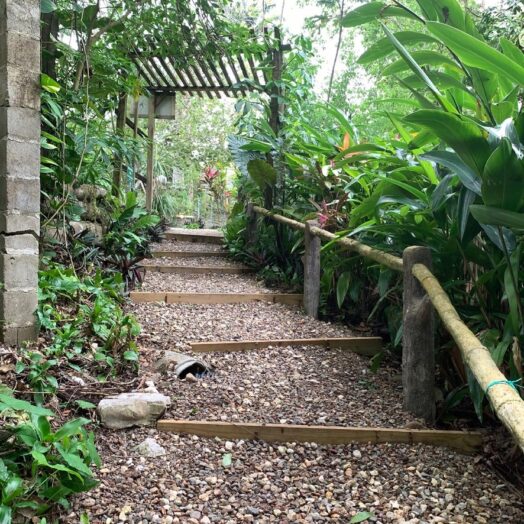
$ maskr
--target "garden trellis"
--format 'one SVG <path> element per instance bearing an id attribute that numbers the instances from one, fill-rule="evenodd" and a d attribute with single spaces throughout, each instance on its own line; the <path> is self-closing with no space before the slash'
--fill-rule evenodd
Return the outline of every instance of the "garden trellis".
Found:
<path id="1" fill-rule="evenodd" d="M 206 56 L 202 47 L 195 45 L 193 53 L 185 57 L 182 63 L 177 58 L 177 53 L 174 48 L 171 54 L 159 51 L 163 47 L 152 37 L 147 39 L 148 49 L 135 49 L 130 53 L 130 57 L 146 87 L 149 97 L 147 114 L 148 122 L 147 136 L 149 140 L 147 167 L 146 198 L 147 209 L 152 210 L 154 187 L 153 164 L 154 159 L 155 113 L 158 106 L 168 97 L 175 98 L 179 95 L 205 97 L 212 99 L 219 99 L 223 97 L 245 97 L 249 91 L 266 92 L 271 98 L 271 108 L 269 122 L 273 130 L 278 133 L 281 106 L 279 102 L 280 90 L 278 82 L 281 78 L 285 52 L 290 50 L 290 46 L 282 43 L 280 31 L 275 29 L 273 44 L 257 46 L 261 48 L 267 47 L 266 52 L 249 50 L 242 52 L 232 52 L 227 50 L 227 41 L 222 42 L 226 50 L 213 56 Z M 117 127 L 122 131 L 126 123 L 135 129 L 135 134 L 141 132 L 138 128 L 138 109 L 135 104 L 134 121 L 126 118 L 126 98 L 121 96 L 118 112 L 120 116 Z M 115 187 L 120 186 L 122 168 L 120 164 L 115 171 Z"/>

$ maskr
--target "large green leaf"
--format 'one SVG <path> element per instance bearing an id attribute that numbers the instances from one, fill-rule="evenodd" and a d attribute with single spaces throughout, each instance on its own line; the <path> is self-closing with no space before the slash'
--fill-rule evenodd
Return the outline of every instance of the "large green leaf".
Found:
<path id="1" fill-rule="evenodd" d="M 41 0 L 40 3 L 41 14 L 47 14 L 52 12 L 56 10 L 58 8 L 53 0 Z"/>
<path id="2" fill-rule="evenodd" d="M 336 290 L 337 302 L 339 308 L 341 308 L 343 304 L 347 294 L 349 287 L 351 279 L 351 272 L 343 272 L 340 276 L 337 282 Z"/>
<path id="3" fill-rule="evenodd" d="M 28 402 L 23 400 L 17 399 L 5 394 L 0 394 L 0 409 L 11 409 L 15 411 L 23 411 L 34 415 L 47 416 L 54 416 L 54 413 L 50 410 L 31 404 Z"/>
<path id="4" fill-rule="evenodd" d="M 443 111 L 426 109 L 415 112 L 404 119 L 407 122 L 429 128 L 438 138 L 455 150 L 462 160 L 480 176 L 482 175 L 485 164 L 490 154 L 490 148 L 488 142 L 484 137 L 483 132 L 475 123 L 464 117 L 454 114 L 447 113 Z"/>
<path id="5" fill-rule="evenodd" d="M 399 7 L 388 5 L 382 2 L 375 1 L 361 6 L 347 13 L 342 20 L 341 25 L 344 27 L 354 27 L 371 22 L 380 18 L 393 17 L 405 17 L 417 20 L 417 19 L 412 13 L 405 9 Z"/>
<path id="6" fill-rule="evenodd" d="M 521 231 L 524 230 L 524 213 L 518 213 L 514 212 L 482 205 L 471 205 L 470 208 L 471 213 L 478 222 L 482 224 L 505 227 L 512 229 Z"/>
<path id="7" fill-rule="evenodd" d="M 465 29 L 465 17 L 464 12 L 458 0 L 431 0 L 437 16 L 440 21 L 462 30 Z"/>
<path id="8" fill-rule="evenodd" d="M 504 54 L 510 58 L 519 65 L 524 68 L 524 53 L 514 44 L 509 40 L 503 37 L 500 40 L 500 45 Z"/>
<path id="9" fill-rule="evenodd" d="M 248 162 L 247 167 L 249 174 L 255 183 L 263 190 L 268 187 L 273 187 L 276 183 L 277 178 L 277 174 L 274 168 L 267 162 L 263 160 L 256 159 Z"/>
<path id="10" fill-rule="evenodd" d="M 409 52 L 390 30 L 383 24 L 381 24 L 386 36 L 391 42 L 394 47 L 405 61 L 411 70 L 422 80 L 445 110 L 451 112 L 455 112 L 455 108 L 447 101 L 427 74 L 417 63 L 413 58 Z"/>
<path id="11" fill-rule="evenodd" d="M 482 195 L 485 204 L 489 206 L 516 212 L 522 211 L 524 204 L 524 161 L 518 158 L 508 138 L 503 138 L 498 146 L 488 159 L 485 166 L 483 174 Z"/>
<path id="12" fill-rule="evenodd" d="M 430 32 L 438 38 L 457 55 L 464 64 L 468 66 L 486 70 L 512 80 L 520 85 L 524 85 L 524 68 L 512 59 L 476 38 L 460 30 L 442 23 L 432 22 L 428 22 L 427 26 Z"/>
<path id="13" fill-rule="evenodd" d="M 386 56 L 394 52 L 395 48 L 389 38 L 383 38 L 376 42 L 370 47 L 359 57 L 358 62 L 363 65 L 368 64 L 378 59 Z M 393 33 L 395 37 L 402 45 L 408 45 L 424 43 L 440 43 L 437 39 L 429 35 L 423 33 L 412 31 L 401 31 Z"/>
<path id="14" fill-rule="evenodd" d="M 454 88 L 466 92 L 469 96 L 470 92 L 465 84 L 456 78 L 444 72 L 432 71 L 426 73 L 429 79 L 439 88 L 445 90 Z M 424 87 L 424 81 L 417 75 L 411 75 L 403 79 L 406 84 L 414 88 Z"/>
<path id="15" fill-rule="evenodd" d="M 428 50 L 422 50 L 420 51 L 413 51 L 411 54 L 412 58 L 421 66 L 425 66 L 429 65 L 434 66 L 447 66 L 457 70 L 459 70 L 459 66 L 451 59 L 439 52 Z M 400 59 L 389 65 L 382 71 L 382 75 L 386 76 L 400 73 L 410 68 L 403 59 Z"/>
<path id="16" fill-rule="evenodd" d="M 478 195 L 481 195 L 481 179 L 473 170 L 464 163 L 456 153 L 448 151 L 441 151 L 435 150 L 421 156 L 421 158 L 438 163 L 446 167 L 456 174 L 461 182 L 464 186 Z"/>

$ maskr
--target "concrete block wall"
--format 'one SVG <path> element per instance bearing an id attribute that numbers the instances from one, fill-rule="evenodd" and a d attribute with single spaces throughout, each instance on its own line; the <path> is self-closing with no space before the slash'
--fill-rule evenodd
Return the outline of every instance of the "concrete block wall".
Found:
<path id="1" fill-rule="evenodd" d="M 38 279 L 38 242 L 40 227 L 40 81 L 40 0 L 0 0 L 0 341 L 9 345 L 15 345 L 35 338 L 38 332 L 36 318 Z"/>

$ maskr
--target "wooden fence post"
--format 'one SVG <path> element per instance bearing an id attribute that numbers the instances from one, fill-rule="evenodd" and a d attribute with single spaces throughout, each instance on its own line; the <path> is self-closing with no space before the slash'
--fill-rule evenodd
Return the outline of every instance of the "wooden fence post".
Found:
<path id="1" fill-rule="evenodd" d="M 426 265 L 430 270 L 432 266 L 431 252 L 427 247 L 413 246 L 404 250 L 403 255 L 404 281 L 403 304 L 403 342 L 402 365 L 403 401 L 404 409 L 432 424 L 435 419 L 435 391 L 434 318 L 434 309 L 424 289 L 413 275 L 412 270 L 413 265 L 418 263 Z"/>
<path id="2" fill-rule="evenodd" d="M 254 210 L 254 206 L 252 203 L 248 203 L 246 209 L 247 223 L 245 231 L 245 235 L 246 245 L 250 246 L 256 244 L 257 240 L 257 216 Z"/>
<path id="3" fill-rule="evenodd" d="M 155 146 L 154 142 L 155 136 L 155 122 L 156 100 L 156 96 L 151 93 L 148 103 L 148 139 L 149 141 L 147 151 L 147 173 L 146 196 L 146 208 L 150 213 L 153 209 L 154 189 L 154 158 Z"/>
<path id="4" fill-rule="evenodd" d="M 307 315 L 318 319 L 318 314 L 320 298 L 320 261 L 321 241 L 319 237 L 314 236 L 311 232 L 311 227 L 319 227 L 318 221 L 314 220 L 306 221 L 304 234 L 305 252 L 303 264 L 304 264 L 304 307 Z"/>

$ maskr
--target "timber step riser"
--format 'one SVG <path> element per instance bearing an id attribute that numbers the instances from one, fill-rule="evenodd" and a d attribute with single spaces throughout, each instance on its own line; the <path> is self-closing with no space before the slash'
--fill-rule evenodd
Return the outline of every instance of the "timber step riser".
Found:
<path id="1" fill-rule="evenodd" d="M 165 239 L 186 242 L 198 243 L 219 244 L 223 244 L 223 237 L 213 236 L 191 235 L 176 233 L 164 233 Z"/>
<path id="2" fill-rule="evenodd" d="M 255 302 L 261 301 L 296 306 L 302 305 L 304 297 L 300 294 L 273 294 L 267 293 L 245 294 L 236 294 L 230 293 L 218 294 L 162 292 L 131 292 L 130 297 L 132 303 L 153 303 L 162 302 L 170 304 L 195 304 L 199 305 L 214 304 L 235 304 Z"/>
<path id="3" fill-rule="evenodd" d="M 460 452 L 469 454 L 479 451 L 482 446 L 482 434 L 475 432 L 449 431 L 435 430 L 419 430 L 384 428 L 368 428 L 333 426 L 314 426 L 275 424 L 237 423 L 206 421 L 172 420 L 160 420 L 157 424 L 157 430 L 162 431 L 194 435 L 210 438 L 253 440 L 259 440 L 271 442 L 313 442 L 319 444 L 335 445 L 357 443 L 371 443 L 380 444 L 384 443 L 421 444 L 450 448 Z"/>
<path id="4" fill-rule="evenodd" d="M 211 342 L 202 342 L 192 343 L 191 347 L 192 351 L 199 353 L 218 352 L 233 352 L 253 350 L 267 349 L 268 347 L 277 348 L 292 346 L 318 346 L 330 349 L 337 349 L 348 350 L 361 355 L 370 357 L 379 353 L 382 349 L 382 339 L 378 337 L 350 337 L 346 338 L 304 339 L 286 339 L 258 341 L 245 341 L 223 342 L 219 341 Z"/>
<path id="5" fill-rule="evenodd" d="M 176 274 L 251 274 L 255 272 L 254 269 L 246 267 L 230 267 L 208 266 L 199 266 L 195 267 L 189 266 L 179 266 L 157 265 L 144 265 L 143 268 L 148 272 L 154 272 Z"/>

